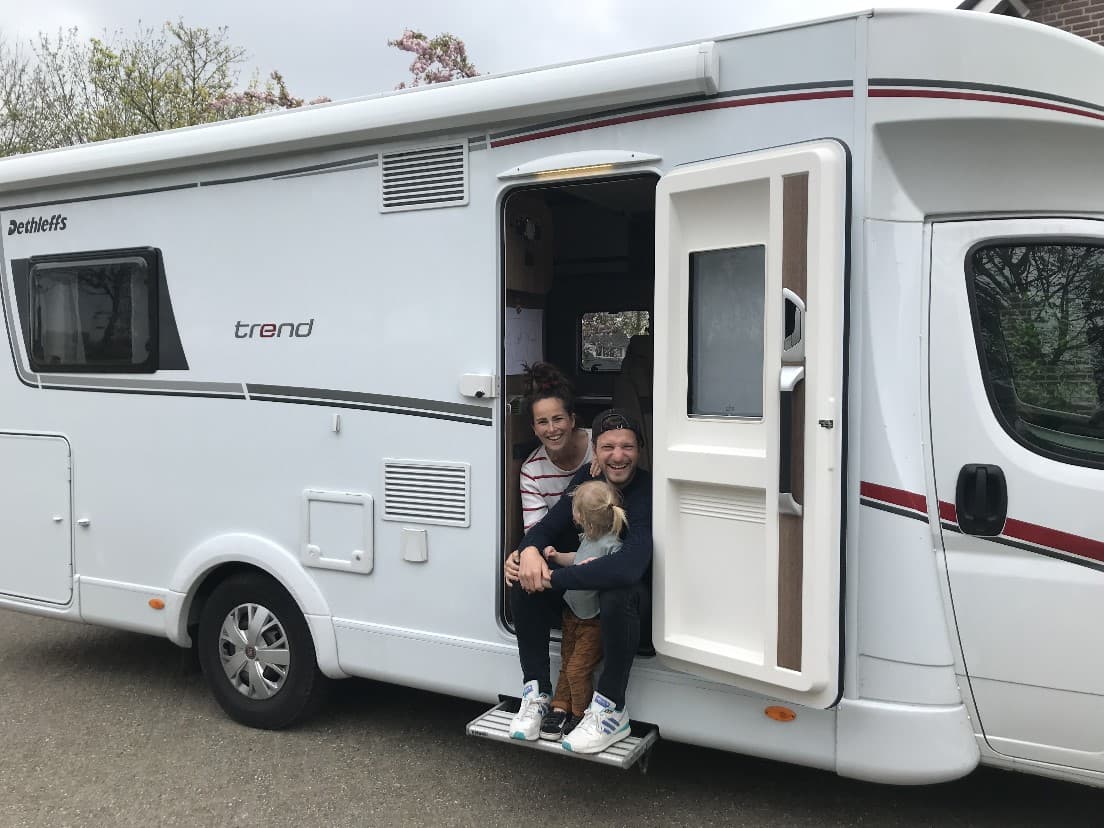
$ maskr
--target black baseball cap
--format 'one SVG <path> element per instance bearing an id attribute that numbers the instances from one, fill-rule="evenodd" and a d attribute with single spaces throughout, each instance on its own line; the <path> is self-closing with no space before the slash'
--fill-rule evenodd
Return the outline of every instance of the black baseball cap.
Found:
<path id="1" fill-rule="evenodd" d="M 636 419 L 622 409 L 612 408 L 601 412 L 594 419 L 592 425 L 592 443 L 596 445 L 598 438 L 602 433 L 614 430 L 627 429 L 633 431 L 637 439 L 638 447 L 643 448 L 645 444 L 643 431 Z"/>

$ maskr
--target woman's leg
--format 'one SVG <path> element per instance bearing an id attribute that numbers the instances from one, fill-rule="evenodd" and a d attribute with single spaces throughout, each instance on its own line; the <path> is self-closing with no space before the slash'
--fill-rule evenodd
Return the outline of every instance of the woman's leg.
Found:
<path id="1" fill-rule="evenodd" d="M 511 588 L 510 595 L 511 609 L 515 628 L 524 683 L 536 680 L 541 693 L 551 694 L 552 688 L 550 677 L 549 644 L 550 631 L 556 618 L 560 615 L 562 604 L 562 591 L 549 590 L 533 593 L 524 592 L 518 581 Z"/>

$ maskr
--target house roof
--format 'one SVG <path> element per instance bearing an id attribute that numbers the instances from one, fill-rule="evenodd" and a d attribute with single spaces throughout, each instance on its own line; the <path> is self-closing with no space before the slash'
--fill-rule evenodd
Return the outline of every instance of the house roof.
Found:
<path id="1" fill-rule="evenodd" d="M 980 12 L 1002 14 L 1011 16 L 1024 17 L 1029 16 L 1029 9 L 1023 0 L 966 0 L 958 5 L 958 9 Z"/>

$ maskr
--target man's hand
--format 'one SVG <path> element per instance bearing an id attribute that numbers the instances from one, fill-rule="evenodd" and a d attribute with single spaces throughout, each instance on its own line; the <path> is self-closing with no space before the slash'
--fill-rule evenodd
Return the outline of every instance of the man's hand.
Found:
<path id="1" fill-rule="evenodd" d="M 542 591 L 547 588 L 546 583 L 550 585 L 550 570 L 540 551 L 534 546 L 530 546 L 521 551 L 519 573 L 519 579 L 522 587 L 525 591 L 530 593 Z"/>

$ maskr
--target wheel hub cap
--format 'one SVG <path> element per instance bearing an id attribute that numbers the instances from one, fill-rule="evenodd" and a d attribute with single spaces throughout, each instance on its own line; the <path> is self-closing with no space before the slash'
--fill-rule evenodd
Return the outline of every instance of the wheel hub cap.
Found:
<path id="1" fill-rule="evenodd" d="M 285 684 L 290 667 L 290 650 L 285 628 L 274 613 L 262 605 L 249 603 L 236 606 L 225 618 L 221 628 L 218 642 L 220 659 L 227 678 L 236 690 L 249 698 L 266 699 L 278 693 Z"/>

